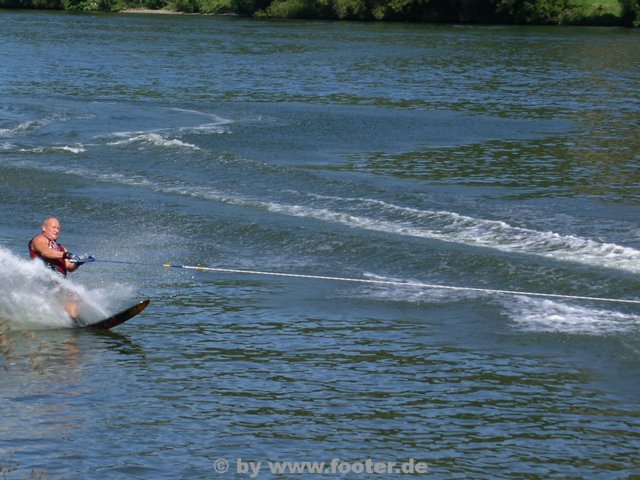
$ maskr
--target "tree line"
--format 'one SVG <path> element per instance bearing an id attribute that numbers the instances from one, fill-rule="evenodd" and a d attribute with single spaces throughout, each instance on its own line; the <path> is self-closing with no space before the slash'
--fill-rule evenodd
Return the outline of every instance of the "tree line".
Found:
<path id="1" fill-rule="evenodd" d="M 0 8 L 41 9 L 51 9 L 77 11 L 119 11 L 132 8 L 166 9 L 178 12 L 256 17 L 321 19 L 444 23 L 509 24 L 619 25 L 624 26 L 640 26 L 640 0 L 391 0 L 0 0 Z"/>

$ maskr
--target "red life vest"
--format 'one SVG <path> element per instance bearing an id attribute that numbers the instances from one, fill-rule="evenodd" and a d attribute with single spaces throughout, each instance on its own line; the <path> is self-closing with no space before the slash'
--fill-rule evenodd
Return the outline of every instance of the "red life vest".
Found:
<path id="1" fill-rule="evenodd" d="M 66 261 L 62 258 L 52 260 L 44 258 L 37 252 L 33 249 L 32 245 L 33 239 L 29 243 L 29 252 L 32 259 L 38 258 L 42 260 L 47 267 L 61 274 L 66 277 L 67 275 Z M 49 249 L 63 252 L 65 251 L 64 247 L 60 244 L 53 240 L 48 239 L 48 245 Z"/>

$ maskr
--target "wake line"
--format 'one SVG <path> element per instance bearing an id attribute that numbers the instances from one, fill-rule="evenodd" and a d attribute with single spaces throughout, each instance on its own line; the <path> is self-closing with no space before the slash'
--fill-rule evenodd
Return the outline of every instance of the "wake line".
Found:
<path id="1" fill-rule="evenodd" d="M 541 231 L 513 226 L 503 221 L 497 220 L 480 219 L 448 211 L 422 210 L 390 204 L 380 200 L 364 198 L 324 196 L 312 194 L 307 194 L 312 197 L 340 202 L 357 202 L 409 216 L 413 219 L 429 221 L 433 227 L 429 229 L 409 225 L 405 227 L 400 223 L 396 233 L 459 243 L 469 245 L 475 245 L 507 252 L 521 253 L 593 265 L 597 265 L 640 273 L 640 251 L 611 243 L 602 243 L 572 235 L 563 235 L 548 231 Z M 385 220 L 372 220 L 388 231 Z M 358 216 L 352 216 L 353 220 L 362 221 Z"/>
<path id="2" fill-rule="evenodd" d="M 310 218 L 367 230 L 420 238 L 426 238 L 466 245 L 474 245 L 501 251 L 539 256 L 547 258 L 640 273 L 640 251 L 610 243 L 601 243 L 575 236 L 564 236 L 551 232 L 544 232 L 512 226 L 502 221 L 477 219 L 452 212 L 432 211 L 425 211 L 392 205 L 377 200 L 359 199 L 382 204 L 390 208 L 418 213 L 428 219 L 445 225 L 438 228 L 431 229 L 400 222 L 374 218 L 322 208 L 263 201 L 234 194 L 228 194 L 210 188 L 186 185 L 176 182 L 172 185 L 163 185 L 144 179 L 139 179 L 135 184 L 139 186 L 144 185 L 157 191 L 206 199 L 243 207 L 258 207 L 274 213 L 302 218 Z"/>
<path id="3" fill-rule="evenodd" d="M 614 268 L 640 274 L 640 251 L 614 244 L 599 243 L 594 241 L 573 236 L 563 236 L 550 232 L 542 232 L 514 227 L 502 222 L 480 220 L 461 216 L 452 212 L 434 212 L 434 215 L 460 217 L 473 224 L 464 226 L 453 222 L 441 229 L 431 229 L 400 222 L 378 219 L 325 209 L 256 201 L 255 206 L 260 206 L 272 212 L 305 218 L 312 218 L 367 230 L 420 238 L 425 238 L 466 245 L 473 245 L 500 251 L 525 254 L 607 268 Z M 495 229 L 499 226 L 503 231 Z"/>
<path id="4" fill-rule="evenodd" d="M 147 132 L 138 135 L 110 142 L 107 144 L 113 146 L 126 145 L 140 143 L 146 143 L 157 146 L 164 147 L 169 147 L 186 148 L 194 150 L 200 150 L 200 148 L 193 144 L 187 143 L 177 139 L 169 139 L 157 133 Z"/>
<path id="5" fill-rule="evenodd" d="M 158 192 L 194 197 L 244 207 L 261 208 L 274 213 L 302 218 L 310 218 L 367 230 L 481 247 L 512 253 L 519 253 L 592 266 L 616 269 L 640 274 L 640 251 L 611 243 L 603 243 L 575 236 L 565 236 L 552 232 L 545 232 L 512 226 L 502 221 L 478 219 L 453 212 L 421 210 L 394 205 L 378 200 L 359 198 L 324 197 L 319 195 L 311 195 L 317 198 L 338 201 L 357 201 L 408 214 L 413 217 L 410 221 L 388 220 L 322 208 L 265 201 L 204 187 L 188 185 L 176 180 L 164 183 L 139 175 L 129 177 L 119 173 L 98 173 L 80 168 L 72 170 L 64 167 L 46 166 L 24 161 L 19 164 L 42 170 L 75 174 L 107 183 L 114 183 L 151 189 Z M 410 223 L 419 220 L 425 220 L 433 224 L 424 227 Z"/>
<path id="6" fill-rule="evenodd" d="M 549 299 L 537 299 L 522 297 L 514 298 L 509 302 L 503 302 L 503 306 L 509 315 L 520 328 L 526 331 L 544 331 L 589 334 L 601 334 L 634 332 L 640 324 L 640 316 L 632 313 L 625 313 L 611 309 L 602 309 L 591 306 L 574 305 Z"/>
<path id="7" fill-rule="evenodd" d="M 431 220 L 445 224 L 439 228 L 431 229 L 400 222 L 374 218 L 327 209 L 258 200 L 233 194 L 227 194 L 210 188 L 181 185 L 164 186 L 144 181 L 147 185 L 157 191 L 213 200 L 232 205 L 247 207 L 258 207 L 274 213 L 302 218 L 310 218 L 367 230 L 421 238 L 426 238 L 466 245 L 474 245 L 501 251 L 539 256 L 547 258 L 640 273 L 640 251 L 610 243 L 601 243 L 575 236 L 564 236 L 551 232 L 544 232 L 512 226 L 502 221 L 477 219 L 452 212 L 424 211 L 395 206 L 374 200 L 392 208 L 417 212 Z"/>

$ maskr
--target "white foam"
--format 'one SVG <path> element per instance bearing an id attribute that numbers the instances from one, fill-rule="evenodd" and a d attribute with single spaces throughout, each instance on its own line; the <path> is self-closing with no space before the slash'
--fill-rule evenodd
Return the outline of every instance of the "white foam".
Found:
<path id="1" fill-rule="evenodd" d="M 207 112 L 202 112 L 197 110 L 187 109 L 173 108 L 168 109 L 176 112 L 192 114 L 202 116 L 210 119 L 213 121 L 200 126 L 192 127 L 182 127 L 181 130 L 184 129 L 194 128 L 196 130 L 200 129 L 204 130 L 208 128 L 217 127 L 234 123 L 234 121 L 230 119 L 225 118 L 213 113 Z"/>
<path id="2" fill-rule="evenodd" d="M 158 133 L 151 132 L 137 133 L 125 133 L 113 134 L 116 136 L 125 137 L 122 139 L 107 143 L 112 146 L 136 144 L 143 146 L 148 145 L 173 148 L 186 148 L 194 150 L 200 150 L 200 148 L 195 145 L 176 139 L 172 139 L 166 138 Z"/>
<path id="3" fill-rule="evenodd" d="M 513 226 L 503 221 L 490 220 L 461 215 L 454 212 L 443 211 L 423 210 L 398 206 L 374 199 L 358 198 L 347 198 L 312 195 L 316 198 L 374 206 L 379 209 L 399 212 L 405 221 L 394 220 L 392 223 L 354 216 L 349 216 L 349 221 L 360 227 L 387 232 L 480 246 L 507 252 L 523 253 L 561 260 L 624 270 L 640 274 L 640 250 L 611 243 L 604 243 L 571 235 L 563 235 L 548 231 L 541 231 Z M 345 223 L 346 216 L 342 213 L 333 220 Z M 326 210 L 322 210 L 318 213 L 324 217 L 332 215 Z"/>
<path id="4" fill-rule="evenodd" d="M 83 320 L 89 323 L 106 317 L 111 311 L 109 305 L 114 303 L 114 299 L 131 296 L 131 288 L 113 284 L 108 288 L 90 289 L 70 279 L 66 279 L 44 266 L 42 262 L 18 258 L 10 251 L 0 247 L 0 281 L 3 286 L 3 294 L 0 298 L 0 319 L 8 321 L 11 328 L 61 328 L 73 326 L 73 321 L 65 309 L 62 295 L 71 295 L 78 299 L 80 315 Z"/>
<path id="5" fill-rule="evenodd" d="M 85 147 L 80 145 L 74 146 L 62 145 L 60 146 L 48 146 L 29 148 L 23 148 L 15 147 L 16 151 L 23 153 L 40 153 L 60 151 L 64 152 L 68 152 L 77 154 L 82 153 L 86 151 Z"/>
<path id="6" fill-rule="evenodd" d="M 0 144 L 0 151 L 10 151 L 18 149 L 19 147 L 13 144 L 7 143 L 4 143 Z"/>
<path id="7" fill-rule="evenodd" d="M 228 130 L 222 124 L 216 123 L 209 123 L 190 127 L 180 127 L 179 131 L 182 134 L 209 134 L 213 133 L 220 134 L 224 133 Z"/>
<path id="8" fill-rule="evenodd" d="M 368 284 L 362 287 L 362 291 L 372 298 L 388 301 L 394 301 L 411 302 L 423 304 L 438 304 L 455 302 L 463 299 L 476 298 L 484 295 L 482 292 L 461 290 L 453 291 L 449 289 L 432 287 L 426 288 L 423 287 L 423 282 L 413 279 L 405 279 L 396 277 L 382 276 L 376 274 L 365 272 L 364 277 L 368 280 L 388 282 L 397 282 L 397 285 L 387 284 Z"/>
<path id="9" fill-rule="evenodd" d="M 57 147 L 52 147 L 52 149 L 57 150 L 66 151 L 68 152 L 77 154 L 85 152 L 87 150 L 82 146 L 61 146 Z"/>
<path id="10" fill-rule="evenodd" d="M 558 332 L 576 334 L 600 335 L 625 333 L 636 331 L 640 328 L 640 316 L 616 311 L 578 306 L 545 299 L 538 299 L 527 297 L 515 297 L 504 300 L 503 304 L 509 315 L 520 329 L 527 331 L 550 332 Z"/>
<path id="11" fill-rule="evenodd" d="M 34 127 L 39 127 L 47 125 L 51 120 L 45 120 L 30 120 L 22 122 L 14 127 L 8 128 L 4 128 L 0 129 L 0 138 L 6 138 L 28 131 Z"/>
<path id="12" fill-rule="evenodd" d="M 573 262 L 640 273 L 640 250 L 609 243 L 603 243 L 574 236 L 565 236 L 552 232 L 539 231 L 511 226 L 504 222 L 467 217 L 453 212 L 439 211 L 420 211 L 421 223 L 407 220 L 387 220 L 324 208 L 317 208 L 295 205 L 256 201 L 256 205 L 261 206 L 273 212 L 299 217 L 313 218 L 333 223 L 338 223 L 357 228 L 399 235 L 417 237 L 484 247 L 507 252 L 522 253 Z"/>
<path id="13" fill-rule="evenodd" d="M 149 144 L 155 146 L 175 148 L 186 148 L 194 150 L 200 150 L 200 148 L 193 144 L 185 142 L 177 138 L 168 138 L 174 135 L 182 136 L 180 135 L 191 134 L 204 135 L 213 133 L 220 134 L 227 132 L 225 126 L 234 122 L 216 115 L 191 110 L 175 109 L 171 109 L 175 111 L 201 115 L 213 119 L 213 121 L 192 126 L 185 126 L 173 128 L 161 128 L 148 131 L 118 132 L 114 132 L 107 137 L 115 137 L 117 140 L 107 143 L 109 145 Z"/>

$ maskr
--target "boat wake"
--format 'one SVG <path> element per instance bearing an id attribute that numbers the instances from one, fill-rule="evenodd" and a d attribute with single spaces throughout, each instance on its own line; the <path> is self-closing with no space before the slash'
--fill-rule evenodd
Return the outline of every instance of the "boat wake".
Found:
<path id="1" fill-rule="evenodd" d="M 608 308 L 604 306 L 597 307 L 587 301 L 577 304 L 569 298 L 565 301 L 557 299 L 533 297 L 524 292 L 520 294 L 508 295 L 490 290 L 460 288 L 453 291 L 448 286 L 421 288 L 419 282 L 402 285 L 402 279 L 385 277 L 369 274 L 369 278 L 391 282 L 398 282 L 397 285 L 367 285 L 360 293 L 379 300 L 412 302 L 422 304 L 447 304 L 451 302 L 485 298 L 498 306 L 500 312 L 508 317 L 517 330 L 529 332 L 543 332 L 590 335 L 599 335 L 636 334 L 640 329 L 640 315 Z"/>
<path id="2" fill-rule="evenodd" d="M 143 148 L 147 145 L 170 148 L 185 148 L 195 150 L 200 150 L 200 148 L 193 144 L 185 142 L 175 138 L 169 138 L 157 132 L 139 132 L 137 133 L 127 132 L 112 135 L 118 139 L 108 143 L 108 145 L 116 146 L 127 145 L 134 145 L 139 148 Z"/>
<path id="3" fill-rule="evenodd" d="M 571 235 L 514 226 L 504 221 L 472 217 L 449 211 L 410 208 L 368 198 L 335 197 L 301 193 L 296 194 L 308 200 L 297 203 L 260 199 L 203 185 L 196 185 L 176 179 L 153 178 L 149 176 L 129 175 L 104 171 L 97 172 L 79 167 L 71 168 L 59 165 L 46 165 L 26 160 L 12 163 L 19 168 L 27 168 L 79 175 L 103 182 L 146 188 L 158 192 L 191 197 L 232 205 L 263 210 L 276 214 L 294 217 L 314 219 L 319 221 L 388 234 L 448 242 L 491 249 L 498 251 L 536 256 L 559 261 L 576 263 L 594 267 L 612 269 L 636 274 L 640 273 L 640 250 L 625 246 Z"/>
<path id="4" fill-rule="evenodd" d="M 504 301 L 503 305 L 507 313 L 519 328 L 525 331 L 540 332 L 557 332 L 575 334 L 595 335 L 626 334 L 639 331 L 640 323 L 640 315 L 611 310 L 580 305 L 573 305 L 546 299 L 537 299 L 525 297 L 514 297 Z"/>

